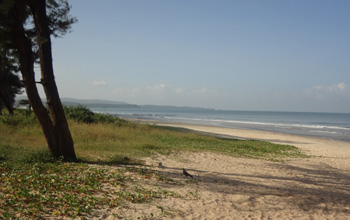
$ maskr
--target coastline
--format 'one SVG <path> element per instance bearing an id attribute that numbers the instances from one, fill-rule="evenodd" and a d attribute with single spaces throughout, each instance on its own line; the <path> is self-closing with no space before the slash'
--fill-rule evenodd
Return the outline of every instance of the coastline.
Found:
<path id="1" fill-rule="evenodd" d="M 350 142 L 341 141 L 318 137 L 312 137 L 297 135 L 265 131 L 255 130 L 229 128 L 213 126 L 199 125 L 180 123 L 172 123 L 160 121 L 153 120 L 131 119 L 125 119 L 133 122 L 147 124 L 151 124 L 159 126 L 166 126 L 173 127 L 182 128 L 208 135 L 213 135 L 221 137 L 228 137 L 236 139 L 252 139 L 270 142 L 273 143 L 291 145 L 295 146 L 299 148 L 305 153 L 312 156 L 328 157 L 347 158 L 350 160 Z"/>
<path id="2" fill-rule="evenodd" d="M 208 111 L 198 111 L 186 109 L 167 109 L 159 107 L 155 108 L 144 108 L 136 110 L 110 110 L 110 113 L 118 117 L 136 120 L 155 121 L 163 123 L 176 124 L 186 124 L 221 127 L 239 129 L 265 131 L 319 138 L 326 138 L 341 141 L 350 142 L 350 113 L 345 114 L 334 113 L 300 112 L 282 112 L 260 111 L 226 111 L 222 110 Z"/>

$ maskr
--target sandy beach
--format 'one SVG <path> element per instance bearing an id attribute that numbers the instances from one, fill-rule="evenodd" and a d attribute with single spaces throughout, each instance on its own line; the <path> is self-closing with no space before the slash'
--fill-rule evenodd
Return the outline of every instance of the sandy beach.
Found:
<path id="1" fill-rule="evenodd" d="M 220 135 L 226 135 L 238 138 L 264 140 L 276 143 L 293 145 L 299 148 L 305 153 L 313 157 L 307 158 L 294 158 L 281 162 L 274 162 L 256 159 L 238 158 L 212 153 L 194 153 L 188 154 L 180 153 L 169 156 L 160 155 L 150 158 L 144 158 L 147 167 L 158 170 L 168 177 L 174 179 L 177 184 L 164 184 L 148 182 L 149 187 L 160 187 L 186 196 L 180 198 L 170 197 L 160 200 L 156 200 L 147 204 L 132 204 L 123 206 L 110 210 L 105 210 L 104 218 L 111 219 L 129 218 L 136 219 L 140 217 L 144 219 L 318 219 L 350 219 L 350 143 L 318 138 L 312 138 L 267 132 L 192 125 L 174 124 L 157 124 L 160 125 L 180 127 L 202 132 Z M 186 168 L 188 172 L 194 176 L 194 180 L 185 177 L 182 173 L 182 168 Z M 163 166 L 157 166 L 161 162 Z"/>

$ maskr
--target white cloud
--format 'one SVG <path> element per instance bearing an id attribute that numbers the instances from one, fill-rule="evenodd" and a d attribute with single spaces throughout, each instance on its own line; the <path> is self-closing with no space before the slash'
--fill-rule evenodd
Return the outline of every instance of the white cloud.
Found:
<path id="1" fill-rule="evenodd" d="M 320 85 L 314 86 L 311 88 L 307 90 L 309 91 L 319 91 L 330 92 L 332 91 L 343 90 L 347 88 L 347 85 L 344 83 L 337 83 L 339 84 L 328 85 L 330 86 Z"/>
<path id="2" fill-rule="evenodd" d="M 350 91 L 348 85 L 344 83 L 337 83 L 339 84 L 325 85 L 320 85 L 314 86 L 306 90 L 305 91 L 306 95 L 307 95 L 312 98 L 319 100 L 326 100 L 332 98 L 339 98 L 341 97 L 346 98 L 350 98 Z"/>
<path id="3" fill-rule="evenodd" d="M 198 90 L 193 90 L 193 93 L 196 94 L 202 94 L 203 95 L 207 93 L 208 91 L 209 90 L 205 87 L 203 88 L 202 88 Z"/>
<path id="4" fill-rule="evenodd" d="M 222 92 L 218 91 L 214 89 L 210 89 L 206 87 L 193 89 L 184 87 L 177 87 L 164 83 L 159 84 L 141 88 L 115 88 L 112 92 L 114 99 L 125 100 L 133 103 L 146 104 L 173 105 L 179 105 L 196 106 L 213 107 L 214 103 L 219 103 L 226 95 Z"/>
<path id="5" fill-rule="evenodd" d="M 101 86 L 103 86 L 107 85 L 106 81 L 93 81 L 92 84 L 92 86 L 96 87 Z"/>
<path id="6" fill-rule="evenodd" d="M 158 97 L 163 97 L 172 92 L 172 87 L 170 85 L 164 84 L 158 84 L 160 85 L 151 86 L 147 87 L 148 91 L 149 92 L 151 96 L 157 97 L 160 98 Z"/>
<path id="7" fill-rule="evenodd" d="M 158 92 L 160 92 L 167 88 L 171 87 L 170 86 L 165 84 L 158 84 L 160 85 L 156 85 L 154 86 L 148 87 L 151 91 Z"/>
<path id="8" fill-rule="evenodd" d="M 185 88 L 176 88 L 175 91 L 176 94 L 185 94 L 186 90 Z"/>
<path id="9" fill-rule="evenodd" d="M 344 83 L 340 83 L 336 85 L 334 85 L 335 89 L 338 89 L 342 90 L 346 89 L 347 85 Z"/>

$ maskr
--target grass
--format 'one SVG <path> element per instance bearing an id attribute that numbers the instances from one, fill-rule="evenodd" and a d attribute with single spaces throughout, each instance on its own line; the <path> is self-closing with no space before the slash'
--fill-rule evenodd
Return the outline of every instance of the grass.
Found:
<path id="1" fill-rule="evenodd" d="M 80 159 L 88 162 L 117 162 L 126 157 L 133 158 L 147 157 L 158 153 L 167 155 L 179 151 L 188 151 L 192 152 L 207 151 L 226 154 L 234 156 L 255 158 L 271 160 L 282 159 L 288 157 L 299 157 L 303 156 L 298 148 L 288 145 L 284 145 L 274 144 L 267 142 L 252 140 L 239 140 L 219 138 L 211 136 L 202 135 L 191 132 L 187 132 L 173 131 L 150 125 L 134 124 L 127 123 L 123 126 L 112 124 L 88 124 L 70 121 L 70 127 L 75 144 L 75 149 L 77 154 Z M 0 125 L 0 158 L 8 158 L 5 160 L 18 160 L 31 161 L 37 154 L 42 155 L 47 150 L 46 143 L 39 126 L 35 124 L 21 127 Z M 12 155 L 16 155 L 15 159 Z"/>
<path id="2" fill-rule="evenodd" d="M 113 166 L 102 167 L 87 165 L 91 163 L 100 163 L 109 165 L 137 163 L 139 158 L 151 156 L 157 154 L 170 154 L 180 151 L 196 152 L 207 151 L 239 157 L 245 157 L 269 160 L 281 160 L 292 157 L 306 157 L 296 147 L 252 140 L 242 140 L 226 139 L 198 134 L 187 130 L 132 123 L 108 116 L 102 116 L 90 112 L 86 109 L 70 109 L 71 116 L 69 122 L 70 128 L 75 144 L 75 149 L 80 163 L 66 163 L 55 160 L 50 156 L 43 134 L 33 115 L 25 111 L 17 111 L 15 116 L 4 115 L 0 117 L 0 219 L 35 219 L 53 216 L 59 217 L 84 218 L 97 207 L 114 207 L 127 202 L 141 203 L 170 196 L 182 196 L 175 193 L 160 189 L 147 189 L 140 179 L 154 179 L 154 181 L 169 182 L 174 181 L 153 170 L 133 167 L 126 169 L 120 169 Z M 80 112 L 87 113 L 89 117 L 81 117 Z M 182 195 L 198 198 L 198 194 L 191 195 Z M 114 190 L 106 190 L 106 186 L 111 188 Z"/>
<path id="3" fill-rule="evenodd" d="M 112 162 L 116 159 L 127 157 L 134 158 L 150 156 L 157 153 L 167 155 L 179 151 L 188 151 L 193 152 L 204 151 L 208 151 L 236 156 L 241 156 L 253 158 L 258 158 L 270 160 L 281 159 L 288 157 L 298 157 L 302 156 L 299 150 L 295 147 L 287 145 L 280 145 L 267 142 L 252 140 L 240 140 L 226 139 L 202 135 L 187 131 L 187 132 L 171 130 L 149 125 L 135 124 L 128 124 L 124 126 L 117 126 L 113 124 L 97 124 L 91 125 L 79 123 L 71 123 L 71 129 L 75 143 L 76 150 L 78 155 L 88 161 L 97 160 Z"/>

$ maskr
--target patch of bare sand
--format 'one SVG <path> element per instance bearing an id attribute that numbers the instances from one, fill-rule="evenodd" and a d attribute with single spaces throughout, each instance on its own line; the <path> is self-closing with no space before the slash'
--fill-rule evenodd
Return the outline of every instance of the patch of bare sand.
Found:
<path id="1" fill-rule="evenodd" d="M 212 153 L 181 153 L 167 157 L 160 155 L 155 158 L 146 158 L 146 164 L 155 165 L 162 161 L 162 167 L 154 166 L 153 169 L 157 169 L 166 176 L 174 179 L 177 184 L 144 183 L 176 192 L 184 196 L 180 198 L 170 197 L 145 204 L 131 204 L 110 210 L 105 210 L 104 216 L 108 219 L 130 218 L 135 219 L 142 216 L 146 219 L 337 219 L 342 220 L 350 218 L 350 144 L 331 140 L 311 138 L 265 132 L 240 130 L 199 126 L 180 125 L 183 127 L 199 131 L 251 139 L 265 140 L 278 143 L 285 143 L 299 147 L 305 152 L 318 157 L 293 159 L 283 162 L 273 162 L 254 159 L 238 158 Z M 188 180 L 182 173 L 183 167 L 196 178 L 193 182 Z"/>

